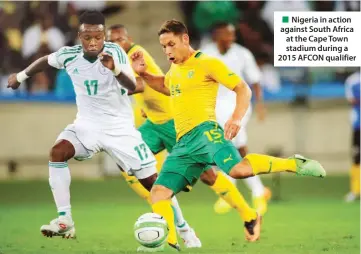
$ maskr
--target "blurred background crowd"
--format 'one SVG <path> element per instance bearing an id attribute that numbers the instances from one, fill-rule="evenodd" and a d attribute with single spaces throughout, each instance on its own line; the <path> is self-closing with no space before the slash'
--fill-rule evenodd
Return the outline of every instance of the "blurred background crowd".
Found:
<path id="1" fill-rule="evenodd" d="M 71 81 L 64 71 L 50 70 L 45 73 L 39 73 L 29 80 L 16 92 L 6 89 L 8 75 L 21 70 L 31 62 L 39 57 L 54 51 L 63 46 L 69 46 L 77 44 L 78 14 L 88 9 L 94 9 L 102 11 L 106 17 L 109 24 L 123 13 L 135 11 L 145 5 L 152 6 L 152 2 L 140 2 L 136 3 L 126 2 L 90 1 L 59 1 L 47 2 L 42 1 L 16 2 L 6 1 L 0 3 L 0 96 L 11 97 L 18 95 L 41 95 L 52 94 L 57 99 L 74 97 Z M 170 13 L 175 12 L 188 26 L 194 47 L 199 48 L 209 43 L 211 39 L 209 33 L 212 25 L 221 21 L 227 21 L 236 25 L 237 31 L 237 42 L 250 50 L 254 55 L 263 73 L 263 85 L 270 94 L 270 98 L 283 87 L 287 88 L 287 84 L 295 84 L 342 83 L 353 70 L 352 68 L 273 68 L 273 15 L 274 11 L 360 11 L 360 1 L 310 1 L 298 0 L 296 1 L 243 1 L 239 2 L 229 1 L 177 1 L 163 8 L 170 8 L 175 10 L 161 10 Z M 161 24 L 157 20 L 150 18 L 145 22 L 143 17 L 142 25 L 144 29 L 153 21 L 155 28 Z M 156 40 L 156 31 L 145 29 L 139 33 L 147 33 Z M 140 40 L 148 37 L 143 34 L 137 42 L 147 47 L 148 40 Z M 155 54 L 156 60 L 163 61 L 164 56 Z M 127 24 L 128 20 L 120 20 Z"/>

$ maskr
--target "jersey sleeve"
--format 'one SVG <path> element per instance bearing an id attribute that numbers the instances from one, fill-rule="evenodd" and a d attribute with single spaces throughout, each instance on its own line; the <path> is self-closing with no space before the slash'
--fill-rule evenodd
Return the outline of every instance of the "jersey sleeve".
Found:
<path id="1" fill-rule="evenodd" d="M 59 50 L 48 55 L 48 64 L 53 67 L 58 69 L 62 69 L 66 68 L 66 64 L 77 57 L 77 56 L 82 50 L 81 46 L 75 46 L 73 47 L 63 47 L 59 49 Z"/>
<path id="2" fill-rule="evenodd" d="M 111 55 L 113 58 L 115 66 L 119 69 L 135 82 L 136 82 L 135 76 L 129 60 L 127 55 L 123 49 L 119 46 L 113 43 L 108 45 L 108 43 L 105 47 L 105 52 Z"/>
<path id="3" fill-rule="evenodd" d="M 243 49 L 240 55 L 240 59 L 244 59 L 245 63 L 244 68 L 242 71 L 242 75 L 246 82 L 250 85 L 257 83 L 259 83 L 261 79 L 261 74 L 260 70 L 252 53 L 247 49 Z"/>
<path id="4" fill-rule="evenodd" d="M 208 69 L 208 73 L 211 77 L 213 79 L 217 82 L 232 90 L 241 82 L 241 78 L 227 67 L 225 63 L 224 63 L 220 60 L 216 58 L 211 58 L 206 61 L 205 62 L 206 68 Z"/>

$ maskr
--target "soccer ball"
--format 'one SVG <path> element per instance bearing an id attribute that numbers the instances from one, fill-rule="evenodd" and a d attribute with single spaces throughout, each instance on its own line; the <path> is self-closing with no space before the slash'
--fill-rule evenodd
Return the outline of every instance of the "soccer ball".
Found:
<path id="1" fill-rule="evenodd" d="M 168 235 L 168 228 L 166 220 L 161 216 L 155 213 L 146 213 L 139 217 L 136 222 L 134 226 L 134 235 L 136 240 L 142 245 L 146 247 L 153 248 L 161 246 L 166 240 Z"/>

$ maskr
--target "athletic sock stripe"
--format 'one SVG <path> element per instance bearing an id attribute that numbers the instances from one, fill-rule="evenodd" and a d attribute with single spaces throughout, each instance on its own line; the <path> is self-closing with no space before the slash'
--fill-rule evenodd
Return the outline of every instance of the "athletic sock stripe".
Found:
<path id="1" fill-rule="evenodd" d="M 51 166 L 50 164 L 50 167 L 55 168 L 67 168 L 69 166 L 64 165 L 66 166 Z"/>
<path id="2" fill-rule="evenodd" d="M 68 164 L 65 162 L 49 162 L 49 166 L 52 167 L 59 168 L 63 168 L 68 167 Z"/>
<path id="3" fill-rule="evenodd" d="M 67 168 L 67 166 L 50 166 L 48 167 L 55 168 Z"/>
<path id="4" fill-rule="evenodd" d="M 186 224 L 186 222 L 182 223 L 184 224 L 178 225 L 176 226 L 179 228 L 183 228 Z"/>

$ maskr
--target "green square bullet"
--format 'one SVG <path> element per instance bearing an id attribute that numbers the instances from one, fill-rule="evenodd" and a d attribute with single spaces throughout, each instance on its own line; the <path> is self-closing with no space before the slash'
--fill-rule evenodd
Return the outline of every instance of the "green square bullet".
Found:
<path id="1" fill-rule="evenodd" d="M 284 23 L 288 23 L 289 21 L 289 17 L 287 16 L 283 16 L 282 19 L 283 24 Z"/>

